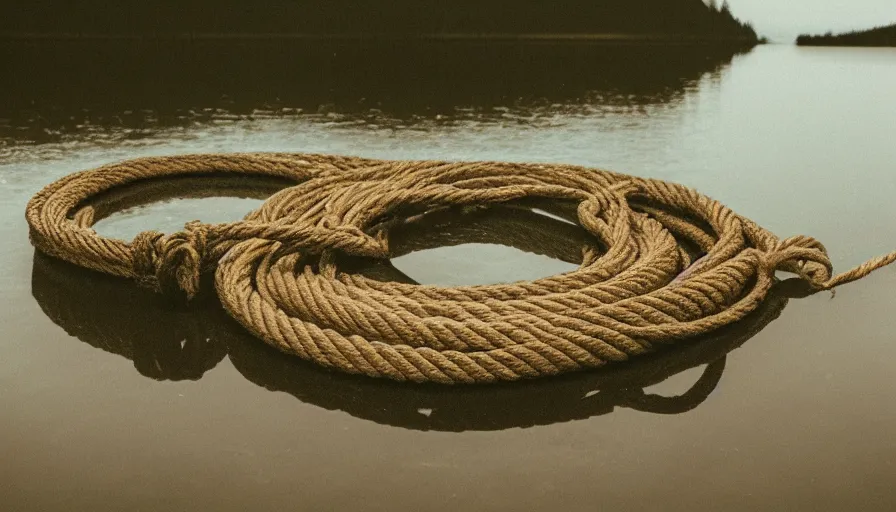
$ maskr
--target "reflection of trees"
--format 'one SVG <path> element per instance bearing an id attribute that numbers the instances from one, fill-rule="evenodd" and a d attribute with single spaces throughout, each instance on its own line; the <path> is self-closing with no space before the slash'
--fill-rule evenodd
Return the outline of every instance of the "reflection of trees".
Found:
<path id="1" fill-rule="evenodd" d="M 160 128 L 239 119 L 298 117 L 311 121 L 402 125 L 463 120 L 532 122 L 557 115 L 600 115 L 600 108 L 673 104 L 693 81 L 728 64 L 738 49 L 691 45 L 609 45 L 585 43 L 543 44 L 465 42 L 404 44 L 389 42 L 288 42 L 220 44 L 63 43 L 12 44 L 0 47 L 0 56 L 5 62 L 4 95 L 0 103 L 0 117 L 10 120 L 8 128 L 0 127 L 0 134 L 42 142 L 74 133 L 119 133 L 121 137 L 139 136 Z M 115 87 L 97 87 L 98 78 Z"/>
<path id="2" fill-rule="evenodd" d="M 745 320 L 670 349 L 599 370 L 560 377 L 503 385 L 449 388 L 430 385 L 407 385 L 329 372 L 293 357 L 285 356 L 253 338 L 223 311 L 213 294 L 202 295 L 188 306 L 173 306 L 151 292 L 136 288 L 131 282 L 96 274 L 36 253 L 32 279 L 33 296 L 54 323 L 87 344 L 129 358 L 142 375 L 158 380 L 197 379 L 228 355 L 240 374 L 268 390 L 286 392 L 302 401 L 380 423 L 422 430 L 491 430 L 547 424 L 607 414 L 620 407 L 653 413 L 678 414 L 695 408 L 710 395 L 722 376 L 728 355 L 779 315 L 787 301 L 779 284 L 765 303 Z M 570 262 L 580 262 L 585 252 L 601 251 L 595 240 L 578 226 L 537 212 L 532 207 L 565 218 L 574 218 L 574 209 L 565 203 L 527 202 L 495 207 L 447 209 L 411 218 L 386 220 L 394 255 L 435 247 L 474 242 L 495 242 Z M 152 183 L 117 191 L 94 205 L 97 214 L 154 200 L 171 189 Z M 385 261 L 351 258 L 335 261 L 341 271 L 361 273 L 373 278 L 413 282 Z M 643 389 L 701 364 L 707 366 L 688 391 L 674 398 L 645 393 Z M 274 184 L 263 184 L 253 192 L 250 184 L 225 184 L 218 191 L 253 196 L 269 193 Z M 208 183 L 186 181 L 178 184 L 179 193 L 189 195 L 209 194 Z"/>

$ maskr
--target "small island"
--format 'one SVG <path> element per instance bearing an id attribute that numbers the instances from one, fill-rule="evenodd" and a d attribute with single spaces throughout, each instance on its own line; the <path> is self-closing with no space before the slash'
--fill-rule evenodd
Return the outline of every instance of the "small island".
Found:
<path id="1" fill-rule="evenodd" d="M 830 32 L 823 35 L 800 35 L 797 39 L 796 44 L 802 46 L 853 46 L 876 47 L 896 47 L 896 24 L 892 24 L 862 31 L 856 31 L 834 35 Z"/>

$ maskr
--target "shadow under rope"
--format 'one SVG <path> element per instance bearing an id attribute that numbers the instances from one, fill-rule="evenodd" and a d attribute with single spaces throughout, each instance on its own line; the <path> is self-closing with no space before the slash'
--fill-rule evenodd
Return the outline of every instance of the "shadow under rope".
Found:
<path id="1" fill-rule="evenodd" d="M 775 319 L 798 290 L 788 290 L 794 280 L 777 283 L 762 306 L 742 321 L 709 334 L 633 360 L 592 371 L 539 380 L 477 387 L 402 384 L 331 372 L 291 356 L 286 356 L 251 336 L 221 308 L 213 292 L 201 294 L 188 305 L 174 304 L 132 282 L 83 269 L 35 252 L 31 291 L 45 313 L 68 333 L 89 345 L 130 359 L 140 374 L 156 380 L 198 380 L 227 356 L 242 376 L 268 390 L 286 392 L 304 402 L 375 422 L 412 429 L 445 431 L 492 430 L 550 424 L 603 415 L 622 407 L 659 414 L 680 414 L 697 407 L 711 394 L 722 377 L 728 355 Z M 601 251 L 595 239 L 582 228 L 562 219 L 575 217 L 574 205 L 556 202 L 521 202 L 491 207 L 453 208 L 386 221 L 394 257 L 424 249 L 469 243 L 497 243 L 575 264 Z M 123 187 L 95 200 L 94 211 L 98 219 L 124 208 L 150 203 L 175 194 L 185 198 L 224 195 L 262 198 L 285 184 L 234 177 L 227 179 L 188 178 L 146 182 L 138 186 Z M 336 260 L 340 271 L 361 273 L 373 279 L 415 282 L 384 260 L 343 257 Z M 699 379 L 683 395 L 668 397 L 646 393 L 643 389 L 700 365 L 707 365 Z M 203 289 L 215 289 L 210 281 Z"/>

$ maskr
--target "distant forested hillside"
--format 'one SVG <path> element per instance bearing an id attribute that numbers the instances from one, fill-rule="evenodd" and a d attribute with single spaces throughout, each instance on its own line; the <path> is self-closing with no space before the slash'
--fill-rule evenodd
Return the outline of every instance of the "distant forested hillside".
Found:
<path id="1" fill-rule="evenodd" d="M 857 31 L 835 35 L 830 32 L 824 35 L 802 35 L 798 37 L 797 44 L 804 46 L 891 46 L 896 47 L 896 24 L 895 24 L 862 31 Z"/>
<path id="2" fill-rule="evenodd" d="M 600 34 L 626 36 L 681 36 L 756 41 L 756 35 L 751 26 L 735 20 L 726 4 L 720 6 L 713 0 L 708 4 L 700 0 L 296 0 L 80 0 L 20 0 L 4 3 L 0 10 L 0 32 L 7 34 L 132 35 L 172 35 L 190 33 L 238 34 L 377 35 L 427 35 L 465 34 L 478 35 L 503 34 Z"/>

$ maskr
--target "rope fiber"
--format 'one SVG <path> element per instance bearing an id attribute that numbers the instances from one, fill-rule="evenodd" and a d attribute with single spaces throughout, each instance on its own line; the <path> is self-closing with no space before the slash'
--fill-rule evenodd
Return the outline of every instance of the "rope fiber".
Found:
<path id="1" fill-rule="evenodd" d="M 136 372 L 155 380 L 196 380 L 217 366 L 225 356 L 246 379 L 268 390 L 287 393 L 303 402 L 382 424 L 420 430 L 457 431 L 492 430 L 550 424 L 604 415 L 625 408 L 664 414 L 682 414 L 700 406 L 720 382 L 728 355 L 779 316 L 802 281 L 796 278 L 776 283 L 758 309 L 741 321 L 624 364 L 551 378 L 483 386 L 406 385 L 386 379 L 372 379 L 331 371 L 281 353 L 255 339 L 222 309 L 216 295 L 202 292 L 186 308 L 173 306 L 167 298 L 147 289 L 137 289 L 127 280 L 91 271 L 37 252 L 32 265 L 32 295 L 49 318 L 71 335 L 93 347 L 131 359 Z M 522 251 L 579 264 L 582 248 L 595 240 L 581 227 L 512 203 L 486 207 L 448 209 L 421 215 L 419 219 L 399 224 L 389 230 L 390 253 L 395 256 L 432 248 L 479 242 L 499 243 Z M 228 180 L 200 177 L 158 181 L 150 180 L 121 188 L 90 203 L 101 211 L 118 211 L 174 197 L 204 197 L 215 194 L 262 198 L 270 195 L 270 190 L 226 187 Z M 345 257 L 341 270 L 381 280 L 415 282 L 386 260 Z M 702 374 L 692 373 L 693 385 L 684 393 L 669 396 L 657 395 L 643 389 L 704 365 Z M 541 211 L 555 211 L 549 202 L 538 202 Z M 211 274 L 204 276 L 203 287 L 213 286 Z M 242 181 L 242 185 L 258 186 L 262 183 Z"/>
<path id="2" fill-rule="evenodd" d="M 394 161 L 314 154 L 214 154 L 141 158 L 71 174 L 47 186 L 33 197 L 25 210 L 32 242 L 39 251 L 87 268 L 132 279 L 162 293 L 192 297 L 200 292 L 203 273 L 212 272 L 218 297 L 228 313 L 253 334 L 281 351 L 345 372 L 405 381 L 451 384 L 511 381 L 600 367 L 733 324 L 758 308 L 767 296 L 778 270 L 796 273 L 814 293 L 849 283 L 896 261 L 896 252 L 871 260 L 845 273 L 835 274 L 824 246 L 810 236 L 779 238 L 716 201 L 682 185 L 571 165 L 489 162 Z M 545 200 L 561 204 L 553 213 L 575 221 L 597 241 L 583 246 L 580 266 L 574 271 L 529 282 L 441 288 L 400 281 L 381 281 L 342 270 L 344 258 L 390 258 L 389 228 L 440 210 Z M 100 236 L 90 227 L 106 213 L 94 205 L 97 198 L 131 183 L 219 175 L 290 183 L 239 222 L 216 224 L 190 223 L 179 233 L 141 232 L 130 242 Z"/>

